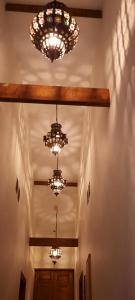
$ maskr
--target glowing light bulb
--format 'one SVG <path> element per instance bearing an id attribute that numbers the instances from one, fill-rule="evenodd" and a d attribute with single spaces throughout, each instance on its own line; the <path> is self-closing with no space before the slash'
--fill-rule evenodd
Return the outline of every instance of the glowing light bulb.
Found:
<path id="1" fill-rule="evenodd" d="M 61 149 L 59 145 L 57 144 L 56 144 L 53 146 L 52 147 L 50 150 L 52 153 L 56 154 L 61 152 Z"/>
<path id="2" fill-rule="evenodd" d="M 58 37 L 53 35 L 53 34 L 50 33 L 49 37 L 47 38 L 46 39 L 43 43 L 43 45 L 46 49 L 46 44 L 48 48 L 56 49 L 59 48 L 63 51 L 62 52 L 63 56 L 65 52 L 65 45 L 63 41 Z"/>
<path id="3" fill-rule="evenodd" d="M 56 37 L 51 37 L 50 36 L 49 41 L 50 46 L 56 47 L 58 45 L 59 47 L 60 43 L 60 39 L 59 39 Z"/>
<path id="4" fill-rule="evenodd" d="M 61 186 L 62 186 L 61 182 L 59 182 L 58 180 L 54 182 L 54 184 L 57 188 Z"/>
<path id="5" fill-rule="evenodd" d="M 57 255 L 57 249 L 53 250 L 53 256 L 56 257 Z"/>

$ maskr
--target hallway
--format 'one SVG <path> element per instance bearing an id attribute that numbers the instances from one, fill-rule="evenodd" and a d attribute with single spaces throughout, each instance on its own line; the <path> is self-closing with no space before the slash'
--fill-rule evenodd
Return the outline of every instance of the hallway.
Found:
<path id="1" fill-rule="evenodd" d="M 40 300 L 40 290 L 37 299 L 34 295 L 34 279 L 39 269 L 42 273 L 41 280 L 50 285 L 50 277 L 53 283 L 53 289 L 45 288 L 41 285 L 42 293 L 50 292 L 46 300 L 62 300 L 64 294 L 71 299 L 66 289 L 71 283 L 65 272 L 63 280 L 59 272 L 70 270 L 74 279 L 74 300 L 135 300 L 135 288 L 134 280 L 135 274 L 135 240 L 134 236 L 135 228 L 135 160 L 134 156 L 135 150 L 135 100 L 135 0 L 91 0 L 77 3 L 73 0 L 66 4 L 72 7 L 78 7 L 103 10 L 103 19 L 77 17 L 80 32 L 78 44 L 73 51 L 58 61 L 51 63 L 34 49 L 29 38 L 29 26 L 34 14 L 21 12 L 5 11 L 6 0 L 0 1 L 0 83 L 10 83 L 35 85 L 86 88 L 108 88 L 110 92 L 111 107 L 97 107 L 66 105 L 58 105 L 58 119 L 62 127 L 62 131 L 68 136 L 68 144 L 64 146 L 59 156 L 59 167 L 62 171 L 63 178 L 67 180 L 68 184 L 56 198 L 47 183 L 57 165 L 57 159 L 44 144 L 43 137 L 50 129 L 56 117 L 56 106 L 47 104 L 6 103 L 2 102 L 0 94 L 0 132 L 1 141 L 0 152 L 0 234 L 1 238 L 0 257 L 0 300 Z M 56 235 L 55 220 L 56 207 L 58 207 L 58 218 L 57 237 L 65 240 L 70 239 L 78 241 L 78 246 L 60 246 L 63 254 L 54 265 L 49 255 L 52 244 L 46 242 L 46 238 L 54 239 Z M 37 238 L 38 246 L 31 244 L 31 238 Z M 15 0 L 10 2 L 28 4 L 25 0 Z M 58 284 L 58 277 L 62 283 L 62 289 Z M 30 0 L 31 4 L 37 4 L 36 0 Z M 58 287 L 61 292 L 59 297 Z"/>

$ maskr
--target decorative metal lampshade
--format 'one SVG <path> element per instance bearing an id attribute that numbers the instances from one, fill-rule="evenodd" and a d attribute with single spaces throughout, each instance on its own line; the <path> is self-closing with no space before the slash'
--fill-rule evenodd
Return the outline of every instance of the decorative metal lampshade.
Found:
<path id="1" fill-rule="evenodd" d="M 69 10 L 63 3 L 54 0 L 54 1 L 48 3 L 45 7 L 44 11 L 38 13 L 34 18 L 30 27 L 30 37 L 32 42 L 39 51 L 52 62 L 57 59 L 61 58 L 70 51 L 74 48 L 77 42 L 79 33 L 79 28 L 74 18 L 70 15 Z"/>
<path id="2" fill-rule="evenodd" d="M 45 142 L 45 146 L 49 147 L 51 152 L 56 155 L 56 154 L 60 153 L 61 149 L 67 144 L 68 144 L 68 140 L 65 134 L 61 131 L 62 125 L 58 123 L 57 118 L 57 104 L 56 107 L 56 123 L 51 124 L 51 131 L 47 133 L 47 135 L 43 137 L 43 141 Z"/>
<path id="3" fill-rule="evenodd" d="M 55 265 L 58 260 L 59 259 L 60 259 L 62 255 L 62 251 L 61 248 L 54 246 L 50 249 L 49 257 L 51 258 L 53 263 L 54 263 Z M 57 239 L 57 227 L 58 229 L 57 222 L 58 212 L 58 208 L 57 206 L 55 207 L 56 213 L 56 222 L 55 229 L 56 241 Z"/>
<path id="4" fill-rule="evenodd" d="M 67 182 L 64 178 L 63 180 L 62 173 L 63 172 L 59 169 L 58 168 L 58 157 L 57 159 L 57 169 L 55 170 L 53 170 L 53 174 L 52 179 L 51 177 L 48 181 L 48 185 L 49 184 L 53 192 L 57 197 L 61 191 L 62 191 L 65 186 Z"/>
<path id="5" fill-rule="evenodd" d="M 53 247 L 50 249 L 50 253 L 49 256 L 52 260 L 52 261 L 55 265 L 57 261 L 60 257 L 61 259 L 62 253 L 62 252 L 61 248 L 57 247 Z"/>

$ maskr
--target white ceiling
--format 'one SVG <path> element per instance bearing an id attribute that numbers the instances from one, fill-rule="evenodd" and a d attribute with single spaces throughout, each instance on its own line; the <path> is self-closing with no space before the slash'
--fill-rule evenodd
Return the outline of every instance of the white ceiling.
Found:
<path id="1" fill-rule="evenodd" d="M 56 156 L 51 153 L 48 147 L 45 146 L 43 142 L 43 136 L 47 134 L 51 127 L 51 124 L 55 122 L 56 118 L 56 105 L 27 105 L 28 119 L 29 126 L 30 132 L 30 140 L 31 154 L 33 165 L 33 174 L 35 180 L 48 180 L 52 175 L 52 171 L 56 166 Z M 58 121 L 62 126 L 62 131 L 67 134 L 68 140 L 68 144 L 62 150 L 59 156 L 59 166 L 62 170 L 63 176 L 66 180 L 71 181 L 78 182 L 79 169 L 80 161 L 80 153 L 81 141 L 83 122 L 83 115 L 84 109 L 83 107 L 65 106 L 58 106 Z"/>
<path id="2" fill-rule="evenodd" d="M 32 217 L 33 223 L 33 230 L 34 236 L 42 236 L 53 237 L 55 236 L 54 231 L 55 230 L 56 214 L 55 207 L 58 206 L 58 237 L 75 237 L 77 222 L 77 218 L 76 218 L 78 206 L 78 195 L 77 188 L 73 187 L 67 187 L 62 191 L 60 195 L 56 197 L 52 192 L 48 186 L 39 186 L 34 188 L 33 194 L 32 205 L 33 213 L 32 211 L 33 219 Z"/>
<path id="3" fill-rule="evenodd" d="M 10 31 L 10 49 L 14 54 L 14 65 L 12 77 L 12 82 L 20 83 L 33 84 L 54 85 L 84 87 L 94 87 L 95 78 L 94 75 L 94 70 L 99 59 L 96 54 L 97 44 L 99 40 L 99 33 L 101 20 L 78 18 L 78 22 L 80 29 L 80 33 L 79 42 L 76 48 L 62 59 L 52 64 L 46 59 L 33 46 L 29 37 L 29 27 L 34 14 L 18 13 L 13 13 L 9 12 L 7 15 L 7 20 Z M 40 236 L 53 236 L 55 210 L 53 205 L 57 204 L 59 208 L 59 224 L 60 222 L 59 236 L 75 236 L 75 231 L 77 218 L 78 200 L 77 188 L 71 188 L 67 187 L 62 191 L 61 195 L 56 198 L 48 187 L 33 187 L 32 212 L 32 227 L 33 235 Z M 25 105 L 28 117 L 28 123 L 30 135 L 30 140 L 31 158 L 33 173 L 33 179 L 40 180 L 48 180 L 52 175 L 53 170 L 56 166 L 56 159 L 43 144 L 43 137 L 50 129 L 51 123 L 55 122 L 55 105 Z M 63 177 L 69 181 L 73 181 L 78 182 L 79 178 L 81 143 L 84 111 L 84 107 L 62 106 L 58 106 L 58 119 L 62 126 L 63 132 L 67 134 L 69 144 L 65 146 L 60 155 L 59 165 L 62 170 Z M 104 2 L 100 0 L 90 0 L 78 1 L 64 1 L 64 3 L 71 7 L 94 8 L 102 8 Z M 29 1 L 11 0 L 7 2 L 43 4 L 47 1 L 39 1 L 33 0 Z"/>
<path id="4" fill-rule="evenodd" d="M 53 231 L 55 227 L 55 214 L 54 207 L 58 205 L 58 237 L 75 237 L 76 234 L 78 202 L 78 191 L 77 187 L 65 187 L 59 196 L 55 196 L 50 188 L 46 186 L 33 186 L 32 211 L 32 231 L 34 236 L 46 236 L 53 237 L 54 235 Z M 56 105 L 25 105 L 28 118 L 28 123 L 30 134 L 30 143 L 33 173 L 33 178 L 36 180 L 47 180 L 52 177 L 53 169 L 56 169 L 56 158 L 44 144 L 43 141 L 43 137 L 50 129 L 51 123 L 55 122 Z M 67 134 L 68 140 L 68 144 L 62 150 L 59 156 L 59 166 L 62 171 L 63 178 L 68 181 L 79 182 L 80 164 L 81 140 L 83 127 L 84 107 L 62 106 L 58 106 L 58 121 L 61 123 L 63 132 Z"/>

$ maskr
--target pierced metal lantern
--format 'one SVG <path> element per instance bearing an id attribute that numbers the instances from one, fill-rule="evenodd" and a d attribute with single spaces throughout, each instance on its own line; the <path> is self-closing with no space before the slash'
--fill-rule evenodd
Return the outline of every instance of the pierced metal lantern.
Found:
<path id="1" fill-rule="evenodd" d="M 61 248 L 57 247 L 53 247 L 50 249 L 50 253 L 49 256 L 52 260 L 53 263 L 56 264 L 57 260 L 61 258 L 62 254 L 62 252 Z"/>
<path id="2" fill-rule="evenodd" d="M 66 181 L 67 180 L 63 179 L 62 175 L 62 171 L 59 169 L 55 170 L 53 170 L 53 174 L 52 178 L 48 180 L 48 184 L 49 184 L 53 192 L 57 197 L 61 191 L 62 191 L 66 184 Z"/>
<path id="3" fill-rule="evenodd" d="M 35 46 L 42 54 L 53 62 L 53 61 L 61 58 L 70 51 L 74 48 L 78 40 L 79 28 L 77 24 L 75 19 L 70 15 L 69 10 L 63 3 L 56 1 L 52 1 L 45 6 L 45 11 L 39 12 L 37 16 L 35 16 L 30 27 L 30 37 L 32 42 Z"/>
<path id="4" fill-rule="evenodd" d="M 61 149 L 65 146 L 64 145 L 68 144 L 68 140 L 66 136 L 66 134 L 65 134 L 61 131 L 62 125 L 58 123 L 55 123 L 51 124 L 51 131 L 47 133 L 47 135 L 43 137 L 43 141 L 45 142 L 45 146 L 47 146 L 49 147 L 51 152 L 56 155 L 56 154 L 60 153 Z"/>

